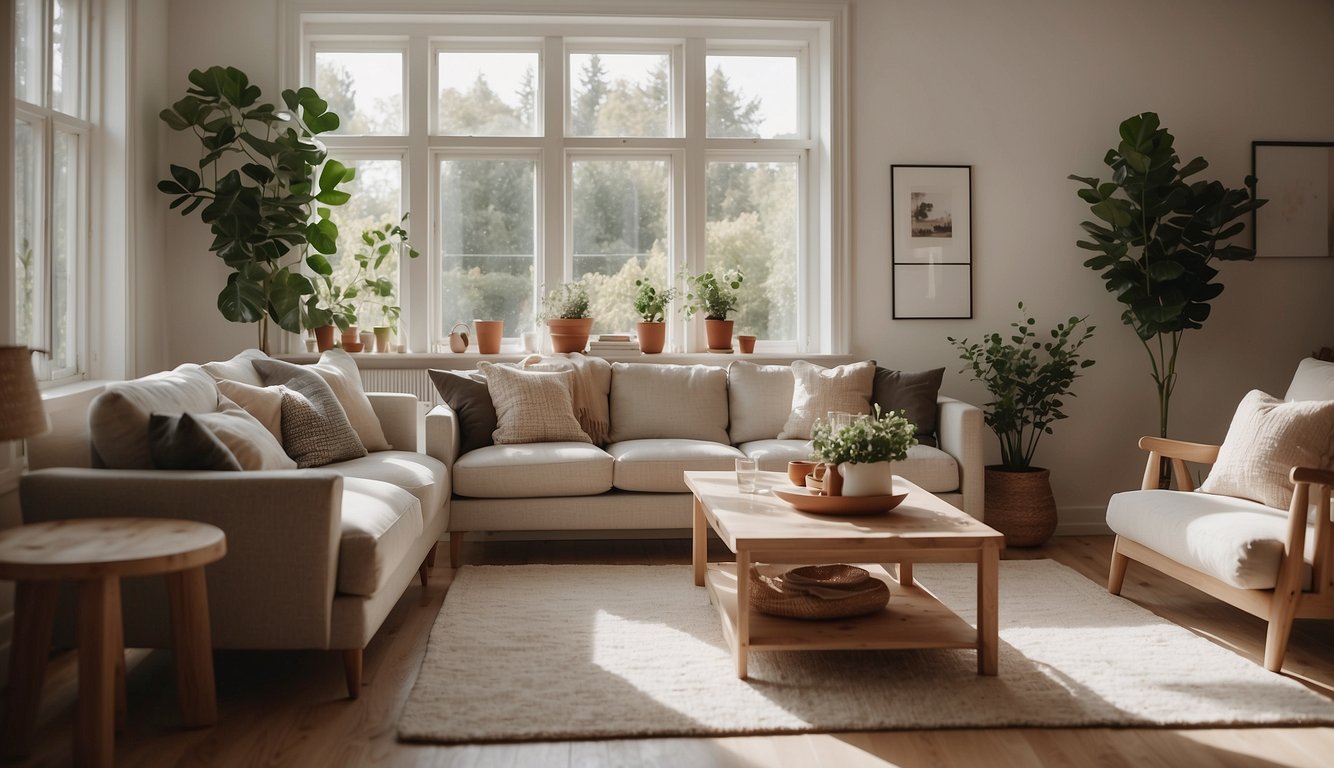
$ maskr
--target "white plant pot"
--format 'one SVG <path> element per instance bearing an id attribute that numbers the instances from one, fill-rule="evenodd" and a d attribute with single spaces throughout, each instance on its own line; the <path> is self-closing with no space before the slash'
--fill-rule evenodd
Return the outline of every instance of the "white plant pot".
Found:
<path id="1" fill-rule="evenodd" d="M 843 479 L 842 496 L 873 496 L 893 494 L 893 484 L 892 463 L 888 461 L 865 463 L 843 462 L 838 467 L 838 471 Z"/>

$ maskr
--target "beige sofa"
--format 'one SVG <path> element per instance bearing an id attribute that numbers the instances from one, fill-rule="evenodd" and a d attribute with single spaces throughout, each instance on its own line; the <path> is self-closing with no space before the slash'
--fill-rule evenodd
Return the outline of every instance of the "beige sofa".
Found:
<path id="1" fill-rule="evenodd" d="M 610 440 L 605 446 L 568 442 L 485 446 L 460 455 L 460 418 L 447 404 L 434 407 L 425 417 L 426 452 L 448 466 L 453 490 L 449 523 L 451 565 L 459 566 L 464 535 L 473 532 L 689 529 L 693 499 L 683 481 L 684 470 L 731 470 L 737 457 L 756 457 L 761 470 L 783 471 L 790 460 L 809 458 L 809 440 L 778 439 L 792 408 L 793 376 L 788 366 L 720 367 L 617 363 L 613 367 L 609 396 Z M 936 399 L 937 446 L 913 446 L 906 461 L 896 462 L 893 470 L 975 517 L 982 518 L 984 424 L 980 408 L 942 395 Z"/>
<path id="2" fill-rule="evenodd" d="M 335 649 L 343 651 L 349 694 L 355 699 L 361 686 L 362 651 L 416 574 L 424 585 L 435 547 L 448 525 L 448 471 L 442 463 L 418 452 L 419 404 L 413 395 L 368 392 L 369 403 L 389 444 L 402 450 L 381 450 L 319 468 L 254 471 L 216 471 L 97 468 L 86 417 L 33 441 L 34 466 L 45 466 L 24 476 L 20 488 L 24 522 L 95 516 L 180 517 L 215 524 L 227 534 L 227 556 L 206 568 L 213 644 L 219 649 Z M 212 412 L 219 404 L 217 384 L 201 366 L 186 364 L 170 372 L 109 386 L 151 404 L 153 413 Z M 126 647 L 171 647 L 166 595 L 160 579 L 138 579 L 123 584 L 124 628 Z M 72 605 L 63 605 L 57 635 L 71 637 Z"/>

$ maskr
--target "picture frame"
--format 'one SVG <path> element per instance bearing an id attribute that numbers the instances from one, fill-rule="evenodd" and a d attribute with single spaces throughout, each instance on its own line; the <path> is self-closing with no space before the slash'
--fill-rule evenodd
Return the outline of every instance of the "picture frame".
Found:
<path id="1" fill-rule="evenodd" d="M 972 319 L 972 305 L 971 165 L 917 165 L 895 164 L 891 166 L 891 254 L 892 276 L 891 298 L 893 319 Z"/>
<path id="2" fill-rule="evenodd" d="M 1334 258 L 1334 142 L 1252 141 L 1252 174 L 1256 179 L 1255 196 L 1269 201 L 1251 213 L 1256 258 Z"/>

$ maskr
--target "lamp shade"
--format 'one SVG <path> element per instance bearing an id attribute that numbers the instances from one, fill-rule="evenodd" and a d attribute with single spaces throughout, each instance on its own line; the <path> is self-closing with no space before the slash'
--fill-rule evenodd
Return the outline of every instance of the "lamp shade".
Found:
<path id="1" fill-rule="evenodd" d="M 26 347 L 0 346 L 0 440 L 12 440 L 24 438 L 42 433 L 49 429 L 49 424 L 36 383 L 31 362 L 31 351 Z"/>

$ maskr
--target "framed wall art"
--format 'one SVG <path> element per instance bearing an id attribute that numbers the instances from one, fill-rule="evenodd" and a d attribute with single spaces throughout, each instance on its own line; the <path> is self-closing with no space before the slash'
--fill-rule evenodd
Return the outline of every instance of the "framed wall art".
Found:
<path id="1" fill-rule="evenodd" d="M 893 319 L 948 318 L 972 318 L 971 166 L 937 165 L 891 165 L 892 315 Z"/>
<path id="2" fill-rule="evenodd" d="M 1252 146 L 1252 173 L 1257 179 L 1256 196 L 1269 201 L 1251 214 L 1257 258 L 1312 257 L 1334 257 L 1334 142 L 1253 141 Z"/>

